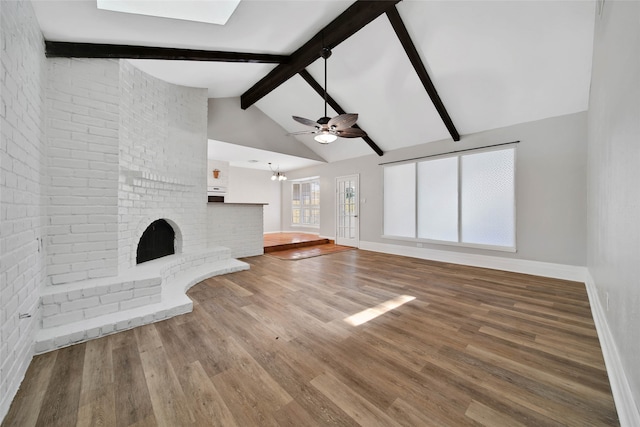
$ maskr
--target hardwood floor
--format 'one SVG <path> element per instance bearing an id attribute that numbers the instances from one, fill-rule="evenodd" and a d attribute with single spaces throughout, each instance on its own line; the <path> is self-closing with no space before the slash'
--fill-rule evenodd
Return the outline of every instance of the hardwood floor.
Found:
<path id="1" fill-rule="evenodd" d="M 618 421 L 584 284 L 354 250 L 292 262 L 265 256 L 248 258 L 251 270 L 208 279 L 192 288 L 188 295 L 195 301 L 192 313 L 35 357 L 2 426 L 313 426 L 317 425 L 362 426 L 614 426 Z"/>
<path id="2" fill-rule="evenodd" d="M 322 244 L 290 249 L 279 250 L 268 253 L 268 256 L 272 256 L 284 260 L 292 261 L 330 254 L 356 249 L 355 248 L 346 246 L 337 245 L 333 243 L 329 243 L 327 244 Z"/>
<path id="3" fill-rule="evenodd" d="M 347 246 L 336 245 L 333 240 L 322 238 L 314 234 L 302 233 L 283 232 L 279 233 L 270 233 L 264 235 L 264 253 L 282 260 L 298 260 L 355 249 Z"/>

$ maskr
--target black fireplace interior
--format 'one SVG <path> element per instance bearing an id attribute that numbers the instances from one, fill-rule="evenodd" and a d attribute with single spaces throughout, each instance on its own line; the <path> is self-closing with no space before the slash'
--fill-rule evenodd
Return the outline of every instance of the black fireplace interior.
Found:
<path id="1" fill-rule="evenodd" d="M 175 253 L 174 243 L 175 237 L 175 233 L 172 227 L 164 219 L 159 219 L 150 224 L 144 232 L 138 244 L 136 260 L 137 264 L 170 255 Z"/>

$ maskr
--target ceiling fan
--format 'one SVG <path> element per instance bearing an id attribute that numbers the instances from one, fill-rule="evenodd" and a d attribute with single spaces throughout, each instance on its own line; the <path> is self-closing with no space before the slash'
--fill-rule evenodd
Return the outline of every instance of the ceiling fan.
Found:
<path id="1" fill-rule="evenodd" d="M 325 73 L 324 90 L 324 116 L 315 121 L 301 117 L 291 116 L 296 122 L 315 128 L 312 130 L 289 133 L 289 135 L 315 134 L 314 140 L 322 144 L 328 144 L 334 141 L 339 137 L 348 138 L 354 138 L 367 136 L 366 132 L 359 128 L 352 127 L 356 122 L 358 118 L 358 114 L 353 113 L 347 114 L 341 114 L 332 118 L 327 117 L 327 59 L 331 56 L 332 52 L 329 48 L 325 47 L 321 50 L 321 56 L 324 60 Z"/>

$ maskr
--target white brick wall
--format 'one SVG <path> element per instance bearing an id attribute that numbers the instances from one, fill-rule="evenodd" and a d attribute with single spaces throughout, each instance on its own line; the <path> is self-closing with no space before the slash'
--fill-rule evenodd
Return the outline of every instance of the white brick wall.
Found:
<path id="1" fill-rule="evenodd" d="M 142 73 L 126 61 L 107 60 L 45 59 L 43 39 L 29 1 L 0 1 L 0 100 L 0 247 L 0 420 L 4 417 L 33 354 L 35 338 L 40 352 L 169 317 L 188 310 L 186 303 L 152 312 L 166 290 L 155 278 L 134 282 L 112 283 L 106 290 L 98 286 L 86 286 L 93 281 L 110 280 L 134 265 L 138 240 L 149 223 L 162 217 L 175 227 L 180 261 L 162 272 L 162 283 L 194 283 L 212 275 L 246 268 L 245 264 L 217 263 L 222 255 L 227 260 L 230 252 L 206 249 L 229 241 L 239 257 L 261 253 L 262 206 L 257 221 L 229 211 L 240 223 L 227 230 L 224 221 L 213 234 L 209 233 L 206 197 L 207 169 L 207 90 L 171 85 Z M 259 226 L 260 243 L 246 243 L 245 231 Z M 104 316 L 120 319 L 115 323 L 97 324 Z M 126 311 L 145 313 L 132 319 Z M 20 312 L 33 317 L 18 320 Z"/>
<path id="2" fill-rule="evenodd" d="M 44 118 L 43 103 L 46 69 L 44 54 L 44 43 L 31 4 L 26 1 L 0 1 L 0 226 L 0 421 L 4 417 L 24 375 L 33 354 L 33 341 L 39 317 L 37 306 L 40 287 L 44 277 L 44 258 L 41 242 L 43 230 L 43 214 L 41 200 L 42 174 L 44 162 Z M 29 313 L 32 317 L 19 320 L 19 313 Z"/>
<path id="3" fill-rule="evenodd" d="M 216 203 L 208 203 L 207 208 L 207 239 L 210 247 L 221 246 L 229 248 L 233 258 L 253 256 L 263 254 L 263 205 Z"/>
<path id="4" fill-rule="evenodd" d="M 149 279 L 119 281 L 115 279 L 108 283 L 93 285 L 89 283 L 85 285 L 81 283 L 57 286 L 50 286 L 45 289 L 41 297 L 42 317 L 42 327 L 46 329 L 78 321 L 91 319 L 96 317 L 145 305 L 160 302 L 162 277 L 154 277 Z"/>
<path id="5" fill-rule="evenodd" d="M 41 298 L 43 328 L 39 330 L 36 339 L 35 352 L 40 353 L 126 329 L 165 319 L 191 310 L 192 303 L 184 294 L 193 285 L 211 276 L 247 269 L 249 265 L 230 258 L 230 249 L 221 247 L 217 247 L 187 254 L 173 255 L 144 264 L 128 271 L 121 276 L 47 287 L 43 290 Z"/>
<path id="6" fill-rule="evenodd" d="M 48 225 L 46 243 L 48 281 L 52 285 L 117 275 L 118 163 L 119 111 L 119 63 L 115 60 L 91 60 L 54 58 L 48 60 L 46 101 L 47 113 L 47 134 L 48 182 L 47 193 Z"/>
<path id="7" fill-rule="evenodd" d="M 48 61 L 47 105 L 48 169 L 47 201 L 49 214 L 46 240 L 48 282 L 54 285 L 112 276 L 134 265 L 138 240 L 148 225 L 159 218 L 167 219 L 176 231 L 178 252 L 197 250 L 206 247 L 206 157 L 207 105 L 206 90 L 176 86 L 151 77 L 132 66 L 128 61 L 54 58 Z"/>
<path id="8" fill-rule="evenodd" d="M 134 266 L 138 241 L 147 226 L 157 219 L 166 219 L 176 230 L 177 252 L 190 252 L 206 248 L 206 221 L 207 117 L 207 93 L 205 89 L 188 88 L 170 84 L 143 73 L 127 61 L 121 61 L 120 70 L 121 91 L 120 116 L 120 159 L 121 173 L 119 192 L 119 214 L 120 224 L 118 250 L 118 263 L 122 270 Z"/>

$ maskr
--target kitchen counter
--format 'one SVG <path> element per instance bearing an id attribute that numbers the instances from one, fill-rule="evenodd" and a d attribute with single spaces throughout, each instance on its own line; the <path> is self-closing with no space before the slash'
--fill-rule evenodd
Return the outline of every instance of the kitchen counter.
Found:
<path id="1" fill-rule="evenodd" d="M 211 202 L 207 205 L 207 224 L 208 242 L 229 248 L 233 258 L 238 258 L 263 254 L 263 212 L 265 203 L 239 203 Z"/>

